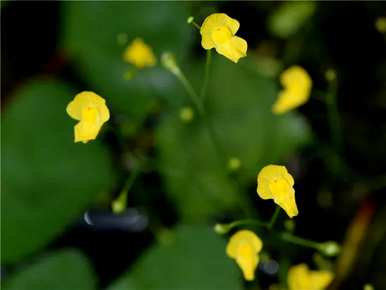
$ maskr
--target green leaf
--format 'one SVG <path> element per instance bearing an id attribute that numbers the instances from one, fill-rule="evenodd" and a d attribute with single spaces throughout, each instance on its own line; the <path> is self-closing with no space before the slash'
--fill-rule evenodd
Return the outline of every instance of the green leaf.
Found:
<path id="1" fill-rule="evenodd" d="M 73 250 L 62 250 L 41 258 L 32 264 L 23 266 L 19 271 L 5 280 L 4 290 L 70 290 L 92 290 L 96 289 L 96 283 L 94 274 L 86 258 L 78 252 Z"/>
<path id="2" fill-rule="evenodd" d="M 63 84 L 52 80 L 42 80 L 29 83 L 16 94 L 10 101 L 3 115 L 2 146 L 2 158 L 3 162 L 2 181 L 2 261 L 9 263 L 14 262 L 41 248 L 63 231 L 67 225 L 75 220 L 87 207 L 94 199 L 96 195 L 110 190 L 113 180 L 112 164 L 108 151 L 96 140 L 86 144 L 73 142 L 73 126 L 77 123 L 66 114 L 66 106 L 74 96 L 73 91 Z"/>
<path id="3" fill-rule="evenodd" d="M 108 289 L 111 290 L 118 290 L 122 289 L 131 290 L 162 290 L 169 289 L 192 290 L 211 290 L 215 289 L 230 290 L 234 290 L 241 289 L 240 276 L 240 272 L 235 264 L 225 255 L 225 242 L 210 229 L 202 226 L 178 226 L 174 234 L 172 241 L 168 244 L 159 244 L 152 247 L 148 250 L 132 268 L 129 272 L 122 277 Z"/>
<path id="4" fill-rule="evenodd" d="M 283 4 L 276 10 L 272 13 L 268 19 L 268 28 L 272 34 L 283 38 L 287 38 L 294 34 L 311 18 L 315 11 L 316 7 L 316 3 L 311 1 L 309 2 L 288 2 Z"/>
<path id="5" fill-rule="evenodd" d="M 176 86 L 176 81 L 172 76 L 160 67 L 160 62 L 153 68 L 136 71 L 133 79 L 129 80 L 124 79 L 124 74 L 135 69 L 130 65 L 123 62 L 122 55 L 126 45 L 119 45 L 117 39 L 122 38 L 130 41 L 139 36 L 152 47 L 158 59 L 161 53 L 167 50 L 171 51 L 181 57 L 189 47 L 190 41 L 195 32 L 185 21 L 189 15 L 188 5 L 180 3 L 160 2 L 94 2 L 73 2 L 63 3 L 63 46 L 75 61 L 80 74 L 88 83 L 91 89 L 108 98 L 115 111 L 123 113 L 134 123 L 139 123 L 155 105 L 156 97 L 163 97 L 167 99 Z"/>
<path id="6" fill-rule="evenodd" d="M 242 169 L 241 180 L 241 185 L 249 185 L 255 183 L 256 174 L 264 165 L 280 162 L 309 139 L 309 129 L 304 119 L 294 112 L 279 116 L 271 114 L 271 107 L 278 93 L 278 87 L 274 80 L 262 77 L 255 69 L 254 65 L 244 61 L 238 65 L 233 64 L 218 55 L 211 69 L 211 77 L 207 103 L 209 118 L 213 125 L 218 142 L 224 149 L 227 159 L 235 157 L 241 160 Z M 209 138 L 208 132 L 198 118 L 188 124 L 182 123 L 178 116 L 178 112 L 173 111 L 164 117 L 157 133 L 157 140 L 160 162 L 160 167 L 168 193 L 176 202 L 178 208 L 184 219 L 191 221 L 198 221 L 210 218 L 223 211 L 239 207 L 244 197 L 242 192 L 238 192 L 224 170 L 224 165 Z"/>

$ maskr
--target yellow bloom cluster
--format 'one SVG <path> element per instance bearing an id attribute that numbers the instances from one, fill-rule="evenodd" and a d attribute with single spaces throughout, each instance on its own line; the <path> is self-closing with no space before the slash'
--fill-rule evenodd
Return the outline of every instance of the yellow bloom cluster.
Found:
<path id="1" fill-rule="evenodd" d="M 201 43 L 203 48 L 207 50 L 215 48 L 218 53 L 226 57 L 232 61 L 237 63 L 240 58 L 246 56 L 247 46 L 247 42 L 243 39 L 234 35 L 238 30 L 240 26 L 239 22 L 236 20 L 223 13 L 216 13 L 207 17 L 204 21 L 201 27 L 200 32 L 202 36 L 202 40 Z"/>
<path id="2" fill-rule="evenodd" d="M 333 279 L 334 275 L 328 271 L 314 271 L 310 270 L 306 264 L 300 264 L 290 268 L 288 274 L 288 282 L 289 290 L 322 290 L 326 289 Z"/>
<path id="3" fill-rule="evenodd" d="M 109 120 L 110 115 L 104 99 L 98 95 L 93 92 L 85 91 L 80 93 L 75 96 L 74 100 L 69 103 L 66 110 L 70 117 L 74 119 L 79 121 L 74 128 L 74 141 L 86 143 L 91 140 L 95 139 L 104 123 Z"/>
<path id="4" fill-rule="evenodd" d="M 251 231 L 247 230 L 240 230 L 233 235 L 230 239 L 227 245 L 226 250 L 227 255 L 232 258 L 235 259 L 242 271 L 245 279 L 249 281 L 253 280 L 255 277 L 255 270 L 258 264 L 259 260 L 258 253 L 261 251 L 263 244 L 260 238 L 256 234 Z"/>

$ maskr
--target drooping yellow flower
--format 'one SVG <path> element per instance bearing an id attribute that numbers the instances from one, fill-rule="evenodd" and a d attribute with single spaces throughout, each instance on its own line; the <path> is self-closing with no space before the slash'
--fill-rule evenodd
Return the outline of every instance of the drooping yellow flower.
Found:
<path id="1" fill-rule="evenodd" d="M 141 38 L 135 38 L 128 46 L 124 52 L 123 57 L 124 61 L 128 62 L 141 69 L 147 67 L 151 67 L 155 65 L 156 63 L 156 58 L 153 52 L 151 47 L 144 42 Z"/>
<path id="2" fill-rule="evenodd" d="M 235 35 L 240 26 L 239 22 L 236 20 L 223 13 L 214 13 L 207 17 L 204 21 L 201 27 L 200 32 L 202 36 L 202 39 L 201 43 L 203 48 L 207 50 L 210 49 L 215 48 L 218 53 L 226 57 L 232 61 L 237 63 L 240 58 L 246 56 L 247 46 L 247 42 L 243 39 Z"/>
<path id="3" fill-rule="evenodd" d="M 294 183 L 294 179 L 288 172 L 285 166 L 273 165 L 268 165 L 263 168 L 258 174 L 257 179 L 257 192 L 259 196 L 263 199 L 273 199 L 275 203 L 281 207 L 287 214 L 291 218 L 298 215 L 298 211 L 295 199 L 295 192 L 293 187 Z"/>
<path id="4" fill-rule="evenodd" d="M 281 114 L 293 109 L 307 102 L 310 96 L 312 85 L 312 81 L 310 77 L 306 71 L 302 67 L 298 66 L 292 66 L 283 72 L 280 76 L 280 81 L 283 86 L 283 90 L 279 92 L 278 98 L 274 104 L 272 110 L 276 114 Z"/>
<path id="5" fill-rule="evenodd" d="M 261 251 L 263 244 L 260 238 L 256 234 L 251 231 L 247 230 L 241 230 L 232 235 L 229 241 L 226 248 L 226 252 L 228 256 L 236 260 L 236 262 L 242 270 L 244 278 L 249 281 L 253 280 L 255 277 L 254 273 L 258 264 L 259 260 L 258 253 Z"/>
<path id="6" fill-rule="evenodd" d="M 98 95 L 93 92 L 87 91 L 83 91 L 75 96 L 75 98 L 67 106 L 66 110 L 70 117 L 74 119 L 80 121 L 74 127 L 74 142 L 81 142 L 86 143 L 91 140 L 95 139 L 102 126 L 105 122 L 109 120 L 110 115 L 104 99 Z"/>
<path id="7" fill-rule="evenodd" d="M 289 269 L 288 276 L 288 281 L 289 290 L 322 290 L 326 289 L 333 279 L 334 276 L 332 272 L 326 271 L 314 271 L 310 270 L 306 264 L 298 264 L 300 265 L 293 266 Z"/>

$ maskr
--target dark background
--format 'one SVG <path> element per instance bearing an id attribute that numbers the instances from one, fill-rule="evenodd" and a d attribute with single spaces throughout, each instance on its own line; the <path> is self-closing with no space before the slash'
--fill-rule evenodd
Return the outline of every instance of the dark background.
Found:
<path id="1" fill-rule="evenodd" d="M 299 190 L 303 192 L 313 191 L 324 192 L 318 197 L 304 195 L 302 203 L 307 205 L 302 211 L 307 218 L 298 220 L 297 233 L 318 240 L 325 240 L 325 232 L 319 229 L 329 227 L 329 239 L 344 243 L 350 226 L 365 218 L 368 224 L 349 274 L 338 289 L 361 289 L 359 285 L 374 283 L 376 289 L 386 288 L 386 282 L 383 276 L 386 268 L 386 238 L 385 234 L 386 220 L 385 194 L 386 154 L 386 58 L 385 35 L 374 29 L 374 22 L 377 17 L 386 15 L 385 5 L 381 2 L 321 2 L 310 26 L 290 41 L 300 46 L 302 53 L 295 56 L 287 42 L 270 36 L 264 25 L 267 16 L 279 3 L 262 2 L 219 2 L 211 5 L 237 19 L 244 19 L 242 25 L 246 28 L 240 36 L 248 39 L 250 47 L 258 46 L 263 40 L 269 39 L 273 48 L 270 53 L 283 60 L 285 66 L 297 63 L 307 68 L 314 79 L 315 90 L 324 90 L 327 85 L 320 67 L 335 67 L 338 78 L 338 106 L 342 121 L 343 149 L 338 155 L 346 163 L 348 175 L 331 174 L 331 170 L 319 153 L 324 150 L 329 150 L 329 129 L 320 102 L 312 100 L 300 109 L 310 123 L 314 134 L 326 145 L 312 144 L 303 149 L 293 162 L 300 170 Z M 2 110 L 4 110 L 14 91 L 27 80 L 38 75 L 55 75 L 82 88 L 83 82 L 73 72 L 73 67 L 65 52 L 58 45 L 60 26 L 60 2 L 32 2 L 8 1 L 1 4 L 1 55 L 2 69 L 1 80 Z M 97 225 L 91 228 L 81 217 L 59 238 L 50 244 L 48 248 L 57 248 L 65 246 L 78 247 L 90 258 L 98 275 L 101 286 L 106 286 L 126 269 L 128 264 L 141 254 L 154 238 L 146 225 L 142 227 L 135 222 L 127 228 L 120 218 L 113 216 L 108 209 L 95 208 L 88 212 Z M 156 172 L 143 175 L 133 191 L 140 191 L 141 184 L 146 184 L 148 190 L 158 191 L 157 199 L 144 199 L 135 195 L 129 202 L 130 211 L 129 218 L 138 217 L 147 220 L 149 214 L 159 216 L 165 225 L 172 226 L 177 218 L 174 207 L 159 190 L 160 178 Z M 198 55 L 201 48 L 197 45 L 192 53 Z M 268 276 L 262 279 L 262 285 L 271 280 Z M 299 257 L 308 257 L 310 253 L 306 250 Z M 5 267 L 5 277 L 13 269 Z M 200 9 L 200 2 L 193 4 L 196 10 Z M 114 140 L 110 140 L 111 146 L 115 147 Z M 377 244 L 370 242 L 377 238 Z"/>

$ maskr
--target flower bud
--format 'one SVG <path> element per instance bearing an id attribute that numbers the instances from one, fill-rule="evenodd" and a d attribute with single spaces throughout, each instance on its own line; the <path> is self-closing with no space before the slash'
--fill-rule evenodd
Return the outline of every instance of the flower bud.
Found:
<path id="1" fill-rule="evenodd" d="M 337 242 L 333 241 L 330 241 L 320 244 L 320 253 L 321 251 L 324 255 L 332 257 L 337 256 L 340 252 L 341 248 L 339 244 Z"/>
<path id="2" fill-rule="evenodd" d="M 169 52 L 164 52 L 161 57 L 161 61 L 163 66 L 168 70 L 174 74 L 176 75 L 180 74 L 180 71 L 178 66 L 177 65 L 176 60 L 174 54 L 173 54 Z"/>

